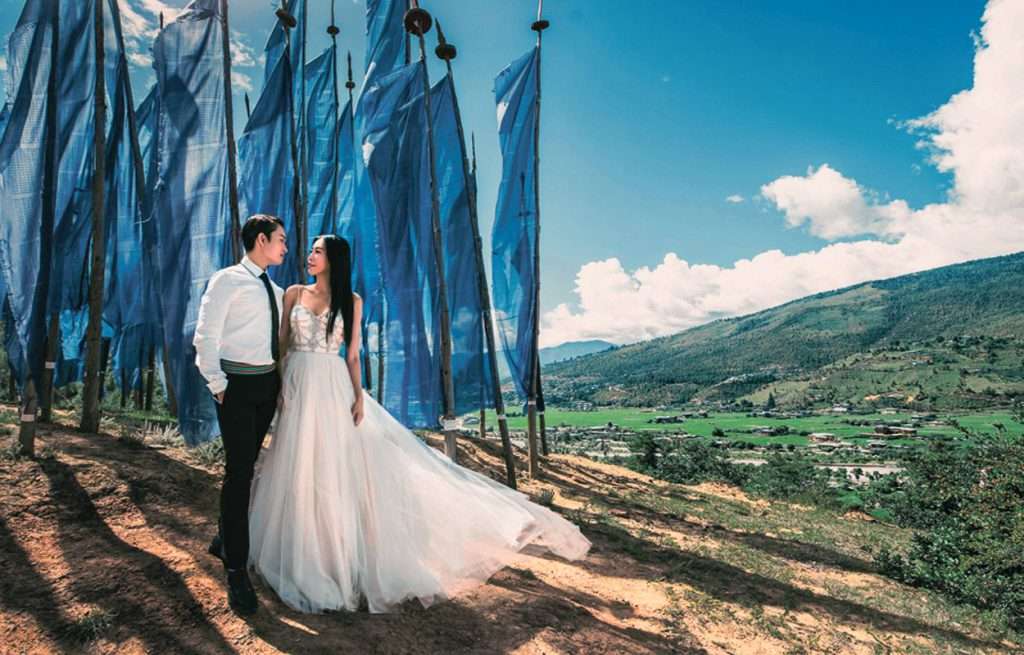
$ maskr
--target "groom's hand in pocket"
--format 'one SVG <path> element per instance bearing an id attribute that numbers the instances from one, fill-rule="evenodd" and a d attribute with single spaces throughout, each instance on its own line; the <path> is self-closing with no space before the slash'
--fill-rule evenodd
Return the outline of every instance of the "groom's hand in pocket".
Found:
<path id="1" fill-rule="evenodd" d="M 214 394 L 214 398 L 217 403 L 219 404 L 223 404 L 223 402 L 225 393 L 224 391 Z"/>

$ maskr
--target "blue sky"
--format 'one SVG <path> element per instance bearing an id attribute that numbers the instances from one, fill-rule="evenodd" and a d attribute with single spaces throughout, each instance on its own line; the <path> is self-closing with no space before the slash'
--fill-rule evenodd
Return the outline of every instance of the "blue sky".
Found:
<path id="1" fill-rule="evenodd" d="M 946 125 L 910 130 L 903 123 L 929 115 L 972 86 L 985 2 L 972 0 L 822 2 L 816 1 L 548 0 L 544 15 L 553 23 L 544 38 L 542 132 L 542 306 L 546 346 L 569 339 L 601 337 L 624 342 L 671 332 L 717 317 L 754 310 L 825 288 L 993 253 L 983 247 L 893 268 L 886 256 L 856 257 L 858 269 L 810 283 L 792 276 L 816 277 L 820 266 L 847 266 L 819 257 L 814 265 L 790 266 L 802 254 L 846 251 L 835 247 L 868 241 L 893 247 L 907 241 L 908 230 L 877 227 L 882 218 L 935 205 L 948 206 L 956 192 L 956 164 L 940 171 L 933 160 Z M 492 88 L 494 74 L 533 45 L 533 0 L 432 0 L 422 4 L 443 22 L 447 38 L 460 49 L 454 70 L 466 129 L 477 135 L 482 230 L 488 240 L 500 171 Z M 258 58 L 274 20 L 271 0 L 236 0 L 230 4 L 238 47 L 236 71 L 250 80 L 254 103 L 263 77 Z M 352 50 L 359 78 L 364 48 L 364 1 L 337 0 L 341 48 Z M 309 59 L 326 46 L 328 0 L 311 2 Z M 0 36 L 10 32 L 23 2 L 0 0 Z M 743 301 L 727 302 L 725 284 L 779 286 L 781 294 L 743 289 Z M 144 21 L 153 21 L 157 0 L 122 0 Z M 756 257 L 771 251 L 778 265 L 763 267 Z M 139 88 L 153 78 L 143 65 L 135 79 Z M 240 94 L 235 102 L 239 134 L 244 112 Z M 742 275 L 750 260 L 759 275 Z"/>

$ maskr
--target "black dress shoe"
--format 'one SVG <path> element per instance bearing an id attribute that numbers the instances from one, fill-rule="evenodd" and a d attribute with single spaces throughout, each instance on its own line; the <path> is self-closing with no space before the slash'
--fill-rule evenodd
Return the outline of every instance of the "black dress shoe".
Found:
<path id="1" fill-rule="evenodd" d="M 238 613 L 244 615 L 250 615 L 256 612 L 258 605 L 257 597 L 245 569 L 229 570 L 227 574 L 228 586 L 228 597 L 230 607 Z"/>
<path id="2" fill-rule="evenodd" d="M 208 548 L 208 552 L 222 561 L 226 565 L 226 554 L 225 554 L 222 540 L 219 534 L 214 536 Z"/>

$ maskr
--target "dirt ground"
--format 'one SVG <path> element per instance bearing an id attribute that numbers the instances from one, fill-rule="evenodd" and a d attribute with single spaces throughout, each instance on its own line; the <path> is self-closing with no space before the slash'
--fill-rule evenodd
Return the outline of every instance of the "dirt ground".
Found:
<path id="1" fill-rule="evenodd" d="M 338 613 L 305 616 L 286 607 L 256 580 L 261 606 L 254 618 L 239 618 L 228 607 L 221 563 L 204 552 L 216 522 L 219 472 L 202 466 L 184 448 L 140 446 L 109 435 L 80 434 L 67 426 L 40 424 L 37 458 L 0 460 L 0 653 L 439 653 L 592 654 L 703 653 L 790 653 L 1009 652 L 1012 645 L 986 633 L 979 623 L 958 623 L 945 611 L 928 612 L 929 596 L 877 576 L 866 560 L 786 535 L 756 534 L 716 524 L 706 513 L 664 512 L 630 498 L 687 502 L 693 507 L 735 507 L 739 512 L 793 514 L 795 510 L 749 499 L 734 489 L 712 485 L 685 487 L 658 482 L 622 468 L 566 456 L 548 457 L 542 481 L 521 480 L 520 489 L 538 497 L 544 488 L 554 492 L 553 507 L 579 524 L 595 546 L 584 562 L 568 563 L 549 556 L 526 554 L 476 590 L 425 610 L 412 603 L 396 614 Z M 496 478 L 503 470 L 494 444 L 467 439 L 460 443 L 460 462 Z M 861 601 L 849 589 L 870 590 Z"/>

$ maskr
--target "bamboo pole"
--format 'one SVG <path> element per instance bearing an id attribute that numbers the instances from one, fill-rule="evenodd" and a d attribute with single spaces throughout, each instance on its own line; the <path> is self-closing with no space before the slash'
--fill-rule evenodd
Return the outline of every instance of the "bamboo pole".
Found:
<path id="1" fill-rule="evenodd" d="M 105 56 L 103 10 L 103 0 L 94 0 L 95 85 L 94 90 L 94 169 L 92 195 L 92 218 L 88 325 L 86 331 L 86 349 L 82 415 L 79 429 L 84 432 L 98 432 L 100 417 L 99 407 L 101 380 L 99 365 L 101 356 L 101 326 L 106 257 L 105 220 L 106 141 L 105 136 L 106 119 Z"/>
<path id="2" fill-rule="evenodd" d="M 173 416 L 178 415 L 176 396 L 173 384 L 173 376 L 167 356 L 169 349 L 164 336 L 161 355 L 161 363 L 167 395 L 167 404 L 169 413 Z M 230 190 L 234 190 L 233 216 L 237 216 L 237 186 L 234 182 L 234 177 L 232 172 L 234 168 L 232 163 L 233 159 L 229 158 L 229 202 L 231 197 Z M 234 140 L 233 135 L 233 126 L 230 121 L 226 121 L 228 125 L 232 125 L 228 133 L 229 143 L 233 147 Z M 160 133 L 162 112 L 157 113 L 157 133 Z M 155 144 L 158 161 L 161 155 L 159 138 Z M 159 18 L 161 33 L 164 28 L 164 16 L 161 11 Z"/>
<path id="3" fill-rule="evenodd" d="M 145 172 L 138 135 L 138 129 L 133 90 L 130 78 L 119 8 L 117 0 L 110 0 L 110 5 L 120 57 L 119 63 L 122 70 L 121 79 L 126 102 L 127 121 L 129 130 L 129 142 L 135 183 L 136 199 L 136 208 L 141 218 L 142 212 L 142 202 L 145 195 Z M 142 379 L 137 391 L 135 401 L 136 409 L 142 409 L 144 405 Z M 152 350 L 150 360 L 150 386 L 152 383 Z"/>
<path id="4" fill-rule="evenodd" d="M 120 397 L 120 406 L 122 410 L 126 408 L 129 395 L 131 391 L 127 389 L 128 385 L 128 379 L 127 370 L 121 367 L 120 374 L 120 379 L 118 382 L 121 390 Z"/>
<path id="5" fill-rule="evenodd" d="M 155 346 L 151 345 L 148 361 L 148 365 L 145 391 L 144 410 L 148 411 L 152 411 L 155 386 Z"/>
<path id="6" fill-rule="evenodd" d="M 383 405 L 384 379 L 384 372 L 385 364 L 384 360 L 385 344 L 385 328 L 382 320 L 377 323 L 378 343 L 378 350 L 377 367 L 378 371 L 377 380 L 377 399 L 378 403 Z"/>
<path id="7" fill-rule="evenodd" d="M 300 180 L 297 214 L 297 221 L 300 240 L 300 252 L 298 258 L 300 269 L 300 282 L 306 279 L 304 255 L 309 247 L 308 220 L 308 135 L 306 97 L 306 68 L 307 54 L 306 50 L 307 38 L 307 2 L 303 2 L 301 6 L 301 38 L 299 46 L 299 67 L 300 89 L 299 98 L 300 108 L 296 123 L 298 129 L 300 166 L 299 172 Z"/>
<path id="8" fill-rule="evenodd" d="M 551 24 L 542 18 L 543 0 L 538 0 L 537 19 L 530 28 L 537 32 L 537 65 L 535 101 L 534 152 L 534 170 L 533 181 L 535 221 L 534 276 L 535 291 L 534 295 L 533 358 L 532 366 L 534 373 L 531 377 L 531 386 L 528 399 L 528 414 L 529 438 L 531 450 L 530 463 L 532 477 L 540 473 L 536 449 L 537 431 L 537 400 L 540 394 L 541 382 L 538 348 L 539 336 L 540 284 L 540 207 L 539 175 L 540 165 L 539 149 L 540 145 L 541 71 L 541 55 L 542 33 Z"/>
<path id="9" fill-rule="evenodd" d="M 334 131 L 333 138 L 331 180 L 331 192 L 328 213 L 328 220 L 325 232 L 334 235 L 337 231 L 338 191 L 339 183 L 338 179 L 339 159 L 339 139 L 340 133 L 337 52 L 337 35 L 340 31 L 335 22 L 335 0 L 331 0 L 331 22 L 327 29 L 331 39 L 331 58 L 333 93 L 333 119 Z"/>
<path id="10" fill-rule="evenodd" d="M 231 73 L 231 58 L 228 4 L 227 0 L 220 0 L 220 7 L 222 18 L 223 74 L 224 80 L 225 124 L 227 147 L 229 186 L 229 202 L 231 226 L 231 237 L 232 257 L 237 263 L 241 258 L 241 226 L 239 208 L 236 163 L 236 145 L 234 133 L 232 84 Z"/>
<path id="11" fill-rule="evenodd" d="M 538 393 L 538 408 L 537 412 L 539 421 L 541 454 L 545 456 L 549 455 L 548 439 L 547 438 L 545 413 L 546 411 L 546 405 L 544 401 L 543 387 L 540 380 L 541 370 L 541 365 L 539 357 L 539 350 L 538 350 L 535 368 L 538 379 L 537 383 Z"/>
<path id="12" fill-rule="evenodd" d="M 530 367 L 530 383 L 527 389 L 527 443 L 529 476 L 534 479 L 540 475 L 539 449 L 537 425 L 536 400 L 537 396 L 536 363 L 536 349 L 532 347 Z M 520 173 L 520 210 L 519 215 L 524 224 L 529 214 L 526 203 L 525 173 Z M 534 261 L 536 278 L 536 266 L 538 259 L 535 255 Z M 536 316 L 534 325 L 536 329 Z M 534 344 L 536 341 L 536 336 L 534 336 Z"/>
<path id="13" fill-rule="evenodd" d="M 356 85 L 353 78 L 352 59 L 350 50 L 347 54 L 347 77 L 345 85 L 348 95 L 349 119 L 348 123 L 349 137 L 353 148 L 355 148 L 354 109 L 354 100 L 353 93 Z M 372 361 L 368 343 L 368 339 L 363 339 L 363 360 L 365 388 L 369 391 L 373 392 L 373 374 Z M 353 192 L 355 183 L 355 171 L 356 163 L 354 157 L 357 155 L 353 151 L 353 166 L 352 170 L 353 182 Z M 340 226 L 337 222 L 337 216 L 335 211 L 335 232 Z M 378 353 L 381 342 L 378 334 Z M 336 152 L 340 149 L 336 148 Z"/>
<path id="14" fill-rule="evenodd" d="M 450 317 L 444 266 L 444 252 L 440 221 L 439 195 L 437 179 L 430 96 L 430 87 L 425 48 L 424 34 L 429 31 L 432 21 L 429 13 L 418 6 L 418 1 L 412 0 L 413 7 L 406 12 L 404 19 L 406 31 L 418 39 L 420 54 L 420 63 L 423 69 L 424 99 L 431 193 L 431 219 L 433 238 L 435 267 L 437 275 L 440 311 L 441 347 L 441 377 L 443 396 L 442 432 L 445 440 L 445 454 L 454 462 L 457 458 L 457 451 L 454 406 L 454 390 L 451 369 L 451 357 L 452 351 Z"/>
<path id="15" fill-rule="evenodd" d="M 172 372 L 167 357 L 168 349 L 165 341 L 161 358 L 162 366 L 166 385 L 168 410 L 171 415 L 177 416 L 178 414 L 176 395 L 173 385 L 173 381 Z"/>
<path id="16" fill-rule="evenodd" d="M 20 421 L 19 438 L 19 453 L 25 456 L 33 457 L 35 453 L 35 442 L 37 401 L 34 383 L 30 374 L 25 385 Z"/>
<path id="17" fill-rule="evenodd" d="M 438 19 L 437 24 L 438 45 L 435 51 L 436 55 L 445 62 L 447 73 L 452 86 L 455 118 L 462 156 L 462 170 L 470 216 L 470 224 L 473 241 L 481 314 L 488 353 L 487 364 L 491 369 L 493 401 L 499 422 L 499 427 L 506 470 L 506 484 L 512 488 L 516 488 L 515 465 L 497 368 L 497 361 L 491 309 L 490 295 L 484 264 L 477 208 L 475 164 L 475 141 L 472 173 L 467 157 L 464 133 L 458 101 L 454 93 L 454 80 L 451 60 L 457 56 L 457 49 L 445 40 L 441 23 Z M 480 437 L 484 439 L 486 412 L 482 406 L 480 412 Z"/>
<path id="18" fill-rule="evenodd" d="M 41 384 L 42 390 L 39 399 L 39 420 L 43 422 L 50 422 L 52 417 L 51 407 L 54 390 L 54 377 L 60 333 L 59 326 L 59 316 L 55 313 L 50 319 L 47 337 L 45 358 Z"/>
<path id="19" fill-rule="evenodd" d="M 297 241 L 299 250 L 296 256 L 299 283 L 304 282 L 306 278 L 305 258 L 301 255 L 305 253 L 305 237 L 302 227 L 302 209 L 301 205 L 302 170 L 299 163 L 299 155 L 297 141 L 297 129 L 295 112 L 294 83 L 294 72 L 291 67 L 291 40 L 290 29 L 297 24 L 295 18 L 285 10 L 285 0 L 281 0 L 281 7 L 275 12 L 281 24 L 285 39 L 285 48 L 282 55 L 286 63 L 286 86 L 289 99 L 289 109 L 291 116 L 289 123 L 290 147 L 290 154 L 293 169 L 292 196 Z"/>
<path id="20" fill-rule="evenodd" d="M 51 14 L 51 58 L 47 84 L 47 103 L 45 115 L 45 140 L 41 232 L 52 235 L 56 220 L 56 195 L 58 156 L 57 110 L 58 98 L 58 73 L 57 66 L 60 50 L 60 28 L 59 13 L 55 7 Z M 33 457 L 35 450 L 35 437 L 38 399 L 32 369 L 33 362 L 29 361 L 26 352 L 27 376 L 23 391 L 19 428 L 19 453 Z M 44 315 L 48 304 L 50 253 L 45 249 L 40 255 L 40 273 L 35 292 L 37 302 L 42 304 Z"/>

